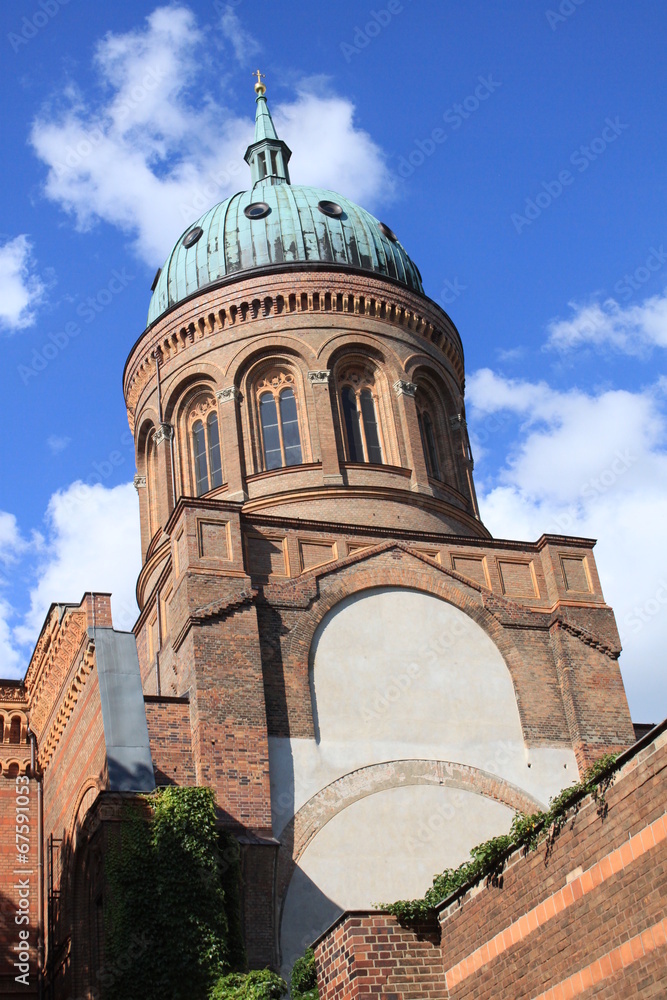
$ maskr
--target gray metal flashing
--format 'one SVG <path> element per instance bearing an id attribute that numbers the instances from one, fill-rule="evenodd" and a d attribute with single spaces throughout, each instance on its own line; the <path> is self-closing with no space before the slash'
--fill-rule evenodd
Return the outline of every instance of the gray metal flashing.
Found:
<path id="1" fill-rule="evenodd" d="M 132 633 L 118 632 L 111 628 L 88 628 L 88 635 L 94 640 L 107 759 L 109 784 L 107 790 L 117 792 L 152 792 L 155 788 L 155 783 L 135 637 Z"/>

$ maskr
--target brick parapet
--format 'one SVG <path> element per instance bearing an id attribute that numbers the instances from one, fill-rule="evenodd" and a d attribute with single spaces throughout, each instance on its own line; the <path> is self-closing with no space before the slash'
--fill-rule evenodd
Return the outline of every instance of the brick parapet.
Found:
<path id="1" fill-rule="evenodd" d="M 557 836 L 526 856 L 521 850 L 510 857 L 499 880 L 474 887 L 451 902 L 445 901 L 439 919 L 441 932 L 437 963 L 429 958 L 427 975 L 422 979 L 424 943 L 418 930 L 400 926 L 394 917 L 382 913 L 345 914 L 315 944 L 321 999 L 328 1000 L 341 996 L 403 1000 L 418 996 L 452 1000 L 495 1000 L 500 996 L 521 1000 L 559 1000 L 573 996 L 602 996 L 627 1000 L 636 996 L 662 998 L 667 988 L 667 925 L 664 918 L 667 893 L 667 816 L 665 812 L 667 765 L 667 733 L 664 728 L 651 743 L 628 756 L 602 803 L 589 796 L 573 810 Z M 431 970 L 435 966 L 442 979 L 434 979 Z"/>

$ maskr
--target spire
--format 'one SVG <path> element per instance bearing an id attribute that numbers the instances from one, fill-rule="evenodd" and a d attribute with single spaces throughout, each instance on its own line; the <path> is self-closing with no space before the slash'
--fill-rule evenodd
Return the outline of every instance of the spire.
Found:
<path id="1" fill-rule="evenodd" d="M 258 70 L 252 76 L 258 76 L 254 88 L 257 95 L 256 100 L 255 136 L 252 144 L 247 148 L 244 158 L 250 167 L 253 186 L 259 182 L 271 184 L 290 183 L 288 165 L 291 154 L 289 147 L 277 136 L 265 96 L 266 88 L 261 79 L 265 76 Z"/>

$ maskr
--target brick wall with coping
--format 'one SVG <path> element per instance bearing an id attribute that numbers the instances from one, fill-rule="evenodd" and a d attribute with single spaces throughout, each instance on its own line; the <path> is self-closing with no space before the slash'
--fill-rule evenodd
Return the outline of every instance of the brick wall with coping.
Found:
<path id="1" fill-rule="evenodd" d="M 667 731 L 664 727 L 654 740 L 628 758 L 607 793 L 604 806 L 588 796 L 572 813 L 547 852 L 545 843 L 528 855 L 516 850 L 496 884 L 480 884 L 444 907 L 439 914 L 440 936 L 427 941 L 422 931 L 400 926 L 394 917 L 383 913 L 345 914 L 315 944 L 321 1000 L 343 997 L 407 1000 L 420 996 L 443 1000 L 495 1000 L 500 996 L 518 1000 L 561 1000 L 576 996 L 629 1000 L 635 996 L 662 998 L 667 991 L 667 816 L 665 809 L 667 782 Z"/>

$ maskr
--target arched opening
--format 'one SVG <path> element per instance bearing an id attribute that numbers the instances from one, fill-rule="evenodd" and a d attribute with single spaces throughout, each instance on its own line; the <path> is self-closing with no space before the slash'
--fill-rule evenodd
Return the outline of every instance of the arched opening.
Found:
<path id="1" fill-rule="evenodd" d="M 16 745 L 20 744 L 21 740 L 22 719 L 18 716 L 14 716 L 11 720 L 9 734 L 9 743 Z"/>

